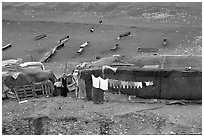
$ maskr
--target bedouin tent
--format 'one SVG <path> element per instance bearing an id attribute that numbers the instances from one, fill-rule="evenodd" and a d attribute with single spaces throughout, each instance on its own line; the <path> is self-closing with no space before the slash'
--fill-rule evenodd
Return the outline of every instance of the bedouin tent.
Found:
<path id="1" fill-rule="evenodd" d="M 81 77 L 85 80 L 87 96 L 88 100 L 94 100 L 94 93 L 98 91 L 93 90 L 91 74 L 92 74 L 96 77 L 100 76 L 105 79 L 108 78 L 110 82 L 108 83 L 109 87 L 107 92 L 113 92 L 118 91 L 123 94 L 132 95 L 144 98 L 167 99 L 175 99 L 198 100 L 202 100 L 202 56 L 176 56 L 170 55 L 168 56 L 141 56 L 129 59 L 128 62 L 134 64 L 133 66 L 125 67 L 118 66 L 116 72 L 113 72 L 113 70 L 107 68 L 107 69 L 102 70 L 102 67 L 98 67 L 86 69 L 81 71 Z M 112 82 L 116 85 L 112 85 L 111 83 Z"/>

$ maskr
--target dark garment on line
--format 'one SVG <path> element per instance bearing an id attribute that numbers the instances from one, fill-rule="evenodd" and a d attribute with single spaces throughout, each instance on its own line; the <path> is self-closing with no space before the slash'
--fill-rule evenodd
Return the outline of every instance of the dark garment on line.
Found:
<path id="1" fill-rule="evenodd" d="M 100 104 L 104 102 L 104 91 L 102 89 L 98 88 L 96 88 L 92 87 L 92 91 L 93 99 L 94 104 Z"/>

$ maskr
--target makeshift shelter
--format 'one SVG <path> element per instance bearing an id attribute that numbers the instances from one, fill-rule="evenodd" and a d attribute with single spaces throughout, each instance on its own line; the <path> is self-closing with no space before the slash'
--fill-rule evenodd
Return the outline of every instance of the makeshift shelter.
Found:
<path id="1" fill-rule="evenodd" d="M 29 94 L 29 97 L 36 97 L 36 95 L 46 95 L 50 96 L 49 95 L 53 94 L 54 88 L 54 83 L 56 80 L 56 78 L 53 72 L 49 70 L 42 70 L 41 64 L 36 64 L 35 62 L 31 63 L 31 66 L 28 65 L 30 65 L 29 61 L 27 64 L 25 63 L 21 65 L 22 64 L 10 64 L 3 66 L 2 79 L 2 84 L 3 86 L 8 88 L 4 88 L 3 93 L 8 96 L 11 91 L 14 95 L 14 90 L 16 95 L 16 96 L 20 102 L 21 97 L 26 98 Z M 38 85 L 36 84 L 40 85 L 40 88 L 35 86 Z M 41 90 L 40 94 L 39 91 L 39 90 Z"/>
<path id="2" fill-rule="evenodd" d="M 123 94 L 132 95 L 144 98 L 167 99 L 175 99 L 198 100 L 202 100 L 202 56 L 175 56 L 171 55 L 169 56 L 141 56 L 133 58 L 128 60 L 128 62 L 134 64 L 133 66 L 117 66 L 115 73 L 112 68 L 95 67 L 84 70 L 81 71 L 81 78 L 85 80 L 86 87 L 87 97 L 88 98 L 93 100 L 94 95 L 96 91 L 92 90 L 93 86 L 91 75 L 93 75 L 96 77 L 100 77 L 104 79 L 108 79 L 108 88 L 107 92 L 119 92 Z"/>
<path id="3" fill-rule="evenodd" d="M 2 76 L 3 83 L 10 88 L 17 86 L 23 85 L 27 85 L 30 84 L 44 81 L 49 80 L 54 84 L 56 78 L 53 72 L 49 70 L 41 70 L 43 69 L 36 67 L 38 68 L 31 67 L 33 68 L 27 68 L 19 69 L 16 71 L 8 71 L 3 73 Z"/>

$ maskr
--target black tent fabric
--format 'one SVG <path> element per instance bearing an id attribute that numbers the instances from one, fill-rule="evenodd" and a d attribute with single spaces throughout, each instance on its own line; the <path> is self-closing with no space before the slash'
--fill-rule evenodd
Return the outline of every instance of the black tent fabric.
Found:
<path id="1" fill-rule="evenodd" d="M 115 73 L 110 69 L 105 69 L 102 72 L 102 68 L 93 68 L 85 70 L 81 72 L 83 78 L 86 74 L 85 82 L 89 81 L 89 89 L 86 90 L 91 91 L 91 74 L 94 74 L 94 76 L 100 76 L 104 78 L 112 79 L 113 80 L 117 80 L 122 83 L 130 83 L 139 82 L 143 84 L 143 86 L 139 88 L 134 88 L 130 86 L 120 87 L 114 88 L 109 86 L 109 92 L 119 90 L 122 94 L 133 95 L 144 98 L 168 99 L 177 99 L 198 100 L 202 99 L 202 56 L 155 56 L 151 57 L 140 57 L 132 59 L 131 62 L 136 65 L 129 67 L 119 67 Z M 149 81 L 153 83 L 151 86 L 145 86 L 145 82 Z"/>

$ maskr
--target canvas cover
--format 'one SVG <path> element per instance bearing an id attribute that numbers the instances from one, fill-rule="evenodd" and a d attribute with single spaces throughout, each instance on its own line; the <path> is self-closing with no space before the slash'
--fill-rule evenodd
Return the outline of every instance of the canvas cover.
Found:
<path id="1" fill-rule="evenodd" d="M 94 76 L 99 76 L 113 80 L 118 80 L 122 85 L 119 87 L 109 87 L 109 92 L 119 91 L 123 94 L 133 95 L 144 98 L 170 99 L 181 99 L 198 100 L 202 99 L 202 56 L 175 56 L 169 55 L 171 56 L 161 56 L 137 57 L 129 59 L 129 63 L 133 63 L 135 66 L 125 67 L 118 67 L 116 72 L 114 72 L 110 69 L 105 69 L 102 72 L 102 68 L 95 68 L 84 70 L 81 73 L 86 83 L 88 83 L 89 91 L 91 91 L 91 79 L 90 75 L 94 73 Z M 130 85 L 135 82 L 141 84 L 142 82 L 142 87 L 136 88 Z M 153 83 L 147 87 L 146 82 Z M 128 83 L 130 86 L 123 86 Z"/>
<path id="2" fill-rule="evenodd" d="M 2 81 L 7 87 L 12 88 L 16 86 L 28 85 L 34 83 L 50 80 L 54 85 L 55 80 L 56 82 L 56 78 L 54 74 L 55 73 L 51 73 L 53 72 L 49 70 L 42 70 L 41 68 L 37 67 L 26 67 L 28 68 L 19 69 L 21 68 L 15 69 L 13 68 L 11 72 L 11 70 L 3 71 L 2 76 Z"/>

